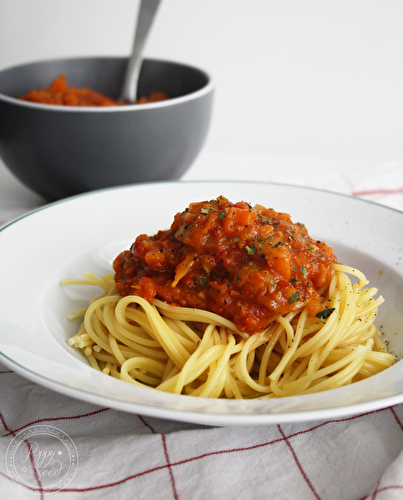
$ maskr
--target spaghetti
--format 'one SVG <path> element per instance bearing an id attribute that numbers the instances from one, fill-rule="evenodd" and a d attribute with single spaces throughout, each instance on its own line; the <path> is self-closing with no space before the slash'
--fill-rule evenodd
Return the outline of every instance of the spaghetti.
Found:
<path id="1" fill-rule="evenodd" d="M 171 229 L 149 238 L 142 234 L 133 245 L 130 254 L 123 252 L 114 262 L 115 274 L 108 274 L 100 278 L 88 271 L 84 273 L 85 279 L 62 280 L 64 285 L 86 284 L 100 286 L 104 292 L 90 301 L 88 308 L 69 315 L 70 319 L 84 317 L 77 334 L 69 339 L 69 344 L 81 350 L 91 366 L 109 375 L 131 383 L 173 393 L 200 397 L 251 398 L 284 397 L 321 391 L 342 386 L 366 378 L 383 370 L 395 362 L 394 356 L 389 354 L 374 321 L 384 298 L 376 297 L 377 289 L 368 287 L 368 280 L 360 271 L 338 263 L 331 249 L 321 242 L 313 242 L 304 228 L 298 234 L 287 214 L 271 214 L 271 231 L 265 231 L 274 238 L 261 242 L 257 265 L 251 258 L 257 253 L 246 250 L 258 246 L 257 236 L 261 227 L 265 227 L 268 213 L 263 207 L 253 208 L 237 204 L 240 209 L 249 211 L 248 227 L 249 237 L 242 240 L 231 233 L 218 230 L 217 219 L 211 227 L 220 234 L 219 244 L 223 263 L 218 260 L 218 251 L 212 252 L 211 229 L 204 235 L 210 249 L 177 242 L 183 215 L 188 215 L 189 210 L 176 217 Z M 212 216 L 216 207 L 227 216 L 234 205 L 221 197 L 218 201 L 190 206 L 193 217 L 186 217 L 187 239 L 193 239 L 189 229 L 192 219 L 199 233 L 195 241 L 200 241 L 200 230 L 206 226 L 197 214 Z M 281 254 L 289 266 L 269 267 L 279 236 L 285 244 L 285 231 L 279 220 L 289 223 L 290 243 Z M 218 315 L 207 298 L 209 291 L 203 278 L 212 283 L 213 290 L 227 290 L 227 307 Z M 257 297 L 252 283 L 261 283 L 262 276 L 275 285 L 270 302 L 263 298 L 252 307 L 250 302 Z M 159 272 L 145 264 L 147 257 L 144 247 L 149 250 L 148 263 L 160 265 L 162 257 L 155 258 L 155 249 L 163 248 L 177 259 L 172 266 L 166 259 Z M 311 252 L 302 258 L 292 244 L 302 250 L 300 239 L 310 248 L 317 248 L 315 261 L 311 259 Z M 244 266 L 254 268 L 252 272 L 237 279 Z M 175 292 L 175 300 L 167 300 L 167 293 L 181 284 Z M 230 293 L 237 298 L 238 309 L 231 306 Z M 246 263 L 238 259 L 243 251 L 249 256 Z M 210 252 L 210 266 L 204 266 L 206 256 Z M 180 264 L 189 262 L 189 254 L 196 267 Z M 246 320 L 245 310 L 252 314 L 252 321 Z M 206 299 L 198 307 L 195 297 L 202 298 Z M 233 225 L 233 232 L 246 226 Z M 188 295 L 191 304 L 182 305 Z M 192 271 L 192 280 L 183 279 Z M 226 256 L 226 250 L 232 255 L 232 261 Z M 299 275 L 294 273 L 299 261 Z M 259 326 L 252 332 L 251 325 Z M 115 270 L 124 269 L 124 275 Z M 239 307 L 244 314 L 237 314 Z"/>

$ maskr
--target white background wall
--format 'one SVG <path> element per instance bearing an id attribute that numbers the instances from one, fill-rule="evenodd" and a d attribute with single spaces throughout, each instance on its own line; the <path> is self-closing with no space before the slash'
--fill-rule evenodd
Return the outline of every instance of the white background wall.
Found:
<path id="1" fill-rule="evenodd" d="M 217 84 L 214 118 L 205 149 L 209 151 L 269 157 L 373 163 L 403 157 L 403 2 L 399 0 L 163 0 L 146 49 L 146 56 L 171 59 L 200 66 L 213 74 Z M 86 55 L 127 55 L 130 51 L 139 0 L 0 0 L 0 69 L 15 64 L 47 58 Z"/>

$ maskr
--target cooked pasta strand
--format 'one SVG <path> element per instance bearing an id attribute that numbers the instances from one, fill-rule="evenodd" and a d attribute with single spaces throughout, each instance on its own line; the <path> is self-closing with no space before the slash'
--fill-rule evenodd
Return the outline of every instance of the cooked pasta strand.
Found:
<path id="1" fill-rule="evenodd" d="M 380 372 L 395 362 L 394 356 L 387 351 L 380 332 L 374 324 L 383 297 L 376 298 L 377 289 L 364 287 L 369 283 L 362 272 L 336 263 L 334 274 L 328 286 L 323 290 L 320 299 L 324 309 L 335 309 L 325 320 L 311 317 L 306 306 L 282 316 L 276 316 L 265 330 L 251 335 L 240 332 L 232 322 L 213 313 L 201 310 L 172 306 L 158 300 L 149 303 L 143 298 L 133 295 L 122 297 L 116 293 L 113 276 L 109 274 L 99 278 L 86 271 L 84 280 L 64 280 L 62 285 L 96 285 L 102 288 L 103 294 L 93 298 L 85 312 L 74 313 L 68 316 L 76 320 L 81 313 L 85 316 L 77 333 L 68 340 L 70 346 L 80 349 L 90 365 L 105 374 L 134 384 L 174 393 L 200 397 L 251 398 L 284 397 L 326 390 L 360 380 Z M 359 281 L 352 283 L 349 274 Z"/>

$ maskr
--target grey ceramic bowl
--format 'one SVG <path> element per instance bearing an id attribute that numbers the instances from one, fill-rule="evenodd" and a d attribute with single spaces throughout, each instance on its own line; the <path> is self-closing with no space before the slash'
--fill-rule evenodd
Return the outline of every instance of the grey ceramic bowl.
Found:
<path id="1" fill-rule="evenodd" d="M 60 74 L 65 74 L 69 85 L 90 88 L 116 99 L 119 95 L 127 58 L 96 57 L 45 61 L 27 64 L 0 71 L 0 156 L 7 167 L 19 180 L 48 200 L 54 200 L 96 189 L 126 184 L 177 179 L 190 167 L 203 145 L 208 131 L 212 110 L 214 84 L 206 72 L 190 66 L 172 62 L 146 59 L 143 63 L 139 81 L 138 95 L 148 95 L 154 91 L 164 91 L 171 99 L 148 104 L 93 108 L 73 107 L 31 103 L 17 98 L 29 90 L 46 87 Z"/>

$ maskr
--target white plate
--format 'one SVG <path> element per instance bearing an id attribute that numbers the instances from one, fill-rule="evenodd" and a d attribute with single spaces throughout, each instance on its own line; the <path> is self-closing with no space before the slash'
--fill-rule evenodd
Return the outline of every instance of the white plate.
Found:
<path id="1" fill-rule="evenodd" d="M 253 204 L 258 203 L 290 214 L 294 222 L 303 222 L 313 238 L 324 240 L 334 248 L 339 260 L 362 270 L 370 280 L 371 285 L 379 288 L 386 301 L 381 307 L 377 321 L 385 333 L 393 350 L 401 355 L 403 350 L 403 213 L 372 203 L 328 192 L 292 186 L 260 183 L 234 182 L 169 182 L 108 189 L 79 196 L 47 206 L 17 220 L 0 230 L 1 263 L 0 320 L 0 360 L 21 375 L 58 392 L 89 402 L 122 410 L 151 416 L 212 425 L 264 424 L 339 417 L 377 409 L 403 402 L 403 361 L 369 379 L 342 388 L 311 395 L 265 400 L 234 401 L 206 399 L 170 394 L 129 384 L 109 377 L 91 368 L 66 341 L 78 328 L 66 319 L 66 314 L 82 306 L 94 291 L 83 287 L 60 287 L 60 279 L 81 277 L 83 271 L 89 269 L 97 274 L 111 271 L 111 263 L 117 254 L 128 247 L 139 233 L 152 233 L 169 227 L 175 213 L 187 207 L 190 202 L 212 199 L 222 194 L 232 202 L 244 200 Z"/>

